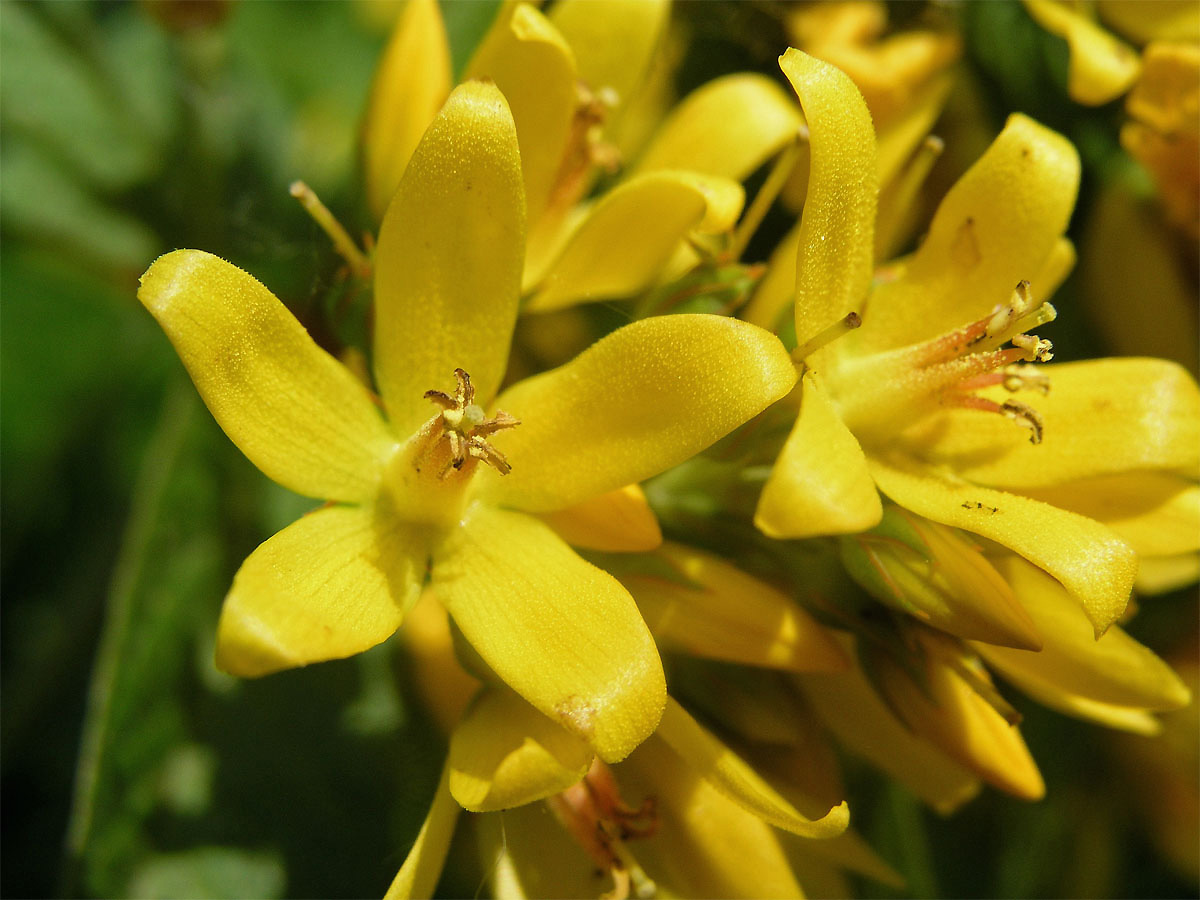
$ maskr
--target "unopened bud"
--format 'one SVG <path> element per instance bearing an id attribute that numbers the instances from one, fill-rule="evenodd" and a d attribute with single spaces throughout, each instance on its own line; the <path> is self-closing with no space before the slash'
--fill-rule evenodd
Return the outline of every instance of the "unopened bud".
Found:
<path id="1" fill-rule="evenodd" d="M 1016 714 L 998 695 L 981 663 L 955 639 L 926 628 L 912 629 L 912 657 L 902 664 L 885 651 L 877 649 L 868 661 L 880 692 L 896 715 L 917 735 L 931 743 L 994 786 L 1022 799 L 1035 800 L 1044 796 L 1044 782 L 1014 722 Z"/>
<path id="2" fill-rule="evenodd" d="M 1037 650 L 1043 645 L 1031 618 L 1015 596 L 1011 588 L 979 550 L 958 531 L 920 517 L 895 506 L 887 506 L 881 524 L 870 531 L 841 539 L 842 560 L 850 575 L 876 599 L 938 629 L 960 637 L 1018 649 Z"/>

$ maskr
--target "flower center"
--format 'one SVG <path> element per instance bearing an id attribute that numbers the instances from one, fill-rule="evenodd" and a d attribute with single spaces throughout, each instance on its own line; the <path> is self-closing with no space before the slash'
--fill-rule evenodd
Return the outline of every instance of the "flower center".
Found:
<path id="1" fill-rule="evenodd" d="M 521 424 L 515 417 L 499 410 L 490 420 L 482 407 L 476 404 L 474 388 L 468 374 L 460 368 L 455 370 L 457 386 L 453 396 L 437 390 L 426 391 L 424 396 L 441 408 L 393 456 L 384 475 L 384 501 L 400 519 L 450 526 L 458 521 L 467 498 L 467 486 L 480 460 L 504 475 L 512 469 L 504 455 L 487 440 L 494 433 Z"/>
<path id="2" fill-rule="evenodd" d="M 1027 280 L 1017 284 L 1008 303 L 996 308 L 991 314 L 925 343 L 845 362 L 833 375 L 838 384 L 854 385 L 852 390 L 838 392 L 837 401 L 845 419 L 855 433 L 886 440 L 922 416 L 941 407 L 962 407 L 1001 414 L 1029 430 L 1032 444 L 1042 440 L 1042 421 L 1035 409 L 1014 400 L 1000 402 L 975 395 L 975 391 L 998 384 L 1011 392 L 1027 389 L 1049 391 L 1049 379 L 1022 363 L 1046 362 L 1052 358 L 1052 343 L 1026 332 L 1054 320 L 1056 313 L 1051 304 L 1034 301 Z"/>
<path id="3" fill-rule="evenodd" d="M 478 459 L 493 467 L 503 476 L 512 470 L 503 454 L 492 446 L 486 439 L 490 434 L 519 425 L 519 420 L 500 410 L 489 420 L 482 407 L 474 403 L 475 392 L 469 376 L 462 368 L 455 368 L 457 386 L 454 396 L 435 390 L 426 391 L 424 397 L 443 409 L 441 415 L 431 420 L 422 431 L 429 430 L 428 441 L 413 463 L 419 472 L 430 460 L 448 457 L 441 465 L 438 477 L 443 480 L 452 472 L 469 472 L 473 467 L 467 463 Z"/>
<path id="4" fill-rule="evenodd" d="M 654 797 L 647 797 L 638 808 L 629 807 L 623 800 L 611 771 L 596 758 L 584 779 L 561 793 L 548 799 L 547 803 L 560 822 L 598 867 L 611 873 L 615 889 L 603 895 L 602 900 L 626 900 L 632 892 L 639 897 L 652 897 L 657 889 L 625 845 L 629 840 L 653 836 L 658 826 Z"/>

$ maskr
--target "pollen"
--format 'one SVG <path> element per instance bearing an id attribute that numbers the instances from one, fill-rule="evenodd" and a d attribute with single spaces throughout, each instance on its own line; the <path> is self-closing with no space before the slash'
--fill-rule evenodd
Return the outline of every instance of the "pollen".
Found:
<path id="1" fill-rule="evenodd" d="M 483 408 L 475 403 L 475 389 L 467 372 L 457 367 L 454 373 L 458 385 L 453 396 L 437 390 L 426 391 L 424 397 L 440 407 L 442 411 L 432 424 L 440 431 L 437 442 L 448 444 L 449 457 L 438 477 L 445 479 L 450 473 L 464 470 L 470 460 L 481 460 L 504 475 L 511 471 L 511 467 L 504 455 L 486 440 L 493 433 L 520 425 L 520 420 L 500 410 L 489 420 Z"/>

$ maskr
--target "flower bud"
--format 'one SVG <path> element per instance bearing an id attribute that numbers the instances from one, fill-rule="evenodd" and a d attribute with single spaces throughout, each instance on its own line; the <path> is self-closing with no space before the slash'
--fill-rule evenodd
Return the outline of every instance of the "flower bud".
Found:
<path id="1" fill-rule="evenodd" d="M 871 531 L 841 538 L 842 562 L 855 581 L 879 601 L 936 628 L 962 638 L 1026 650 L 1041 650 L 1042 642 L 1033 622 L 1007 583 L 976 546 L 956 530 L 915 515 L 897 506 L 886 507 L 881 524 Z"/>

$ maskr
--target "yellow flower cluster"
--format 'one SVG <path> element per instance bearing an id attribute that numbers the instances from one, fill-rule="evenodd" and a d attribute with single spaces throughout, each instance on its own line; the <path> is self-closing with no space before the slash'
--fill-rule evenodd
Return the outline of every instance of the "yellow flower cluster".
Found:
<path id="1" fill-rule="evenodd" d="M 654 0 L 559 0 L 546 15 L 527 3 L 507 3 L 452 89 L 448 46 L 435 0 L 410 0 L 384 56 L 368 106 L 363 143 L 366 196 L 381 225 L 363 273 L 373 281 L 374 313 L 369 384 L 319 346 L 268 289 L 237 267 L 196 249 L 164 255 L 143 276 L 139 297 L 169 336 L 215 419 L 250 460 L 279 484 L 327 503 L 263 543 L 238 570 L 218 624 L 217 665 L 248 678 L 361 652 L 402 631 L 416 685 L 449 735 L 448 759 L 427 819 L 387 896 L 428 896 L 436 886 L 460 811 L 507 813 L 474 821 L 484 868 L 500 896 L 802 896 L 802 887 L 836 894 L 844 869 L 895 884 L 900 877 L 851 829 L 833 742 L 883 769 L 936 809 L 950 811 L 987 784 L 1031 800 L 1046 788 L 990 671 L 1053 709 L 1132 732 L 1154 733 L 1156 712 L 1187 705 L 1189 692 L 1170 667 L 1120 629 L 1132 594 L 1189 583 L 1200 569 L 1200 389 L 1178 364 L 1135 357 L 1051 365 L 1051 343 L 1034 333 L 1057 317 L 1048 300 L 1075 261 L 1066 233 L 1081 169 L 1068 140 L 1018 114 L 942 199 L 916 251 L 888 260 L 938 146 L 927 134 L 945 97 L 957 41 L 930 33 L 880 46 L 876 7 L 818 8 L 790 21 L 796 40 L 848 69 L 789 48 L 779 65 L 795 96 L 764 75 L 729 75 L 664 110 L 660 58 L 669 31 L 668 4 Z M 654 294 L 670 313 L 636 317 L 555 369 L 506 379 L 517 317 Z M 749 239 L 778 195 L 801 212 L 765 267 L 739 267 Z M 716 311 L 686 312 L 683 295 L 736 269 L 755 286 Z M 1047 28 L 1067 28 L 1056 5 L 1028 0 Z M 767 179 L 748 207 L 742 182 L 762 169 Z"/>

